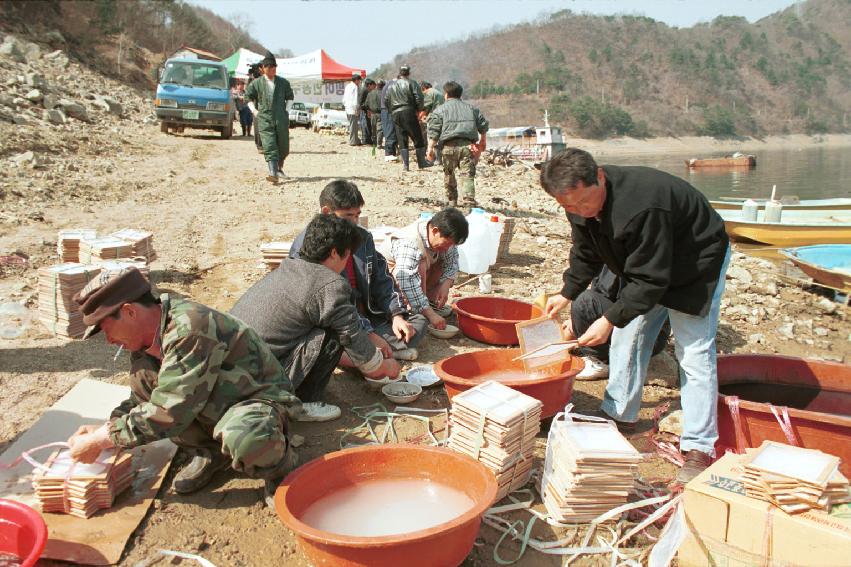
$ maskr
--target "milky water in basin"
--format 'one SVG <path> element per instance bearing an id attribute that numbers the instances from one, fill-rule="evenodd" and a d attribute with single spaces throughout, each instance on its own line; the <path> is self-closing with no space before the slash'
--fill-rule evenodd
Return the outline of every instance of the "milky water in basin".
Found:
<path id="1" fill-rule="evenodd" d="M 459 517 L 474 506 L 474 501 L 461 491 L 442 484 L 420 479 L 386 479 L 365 482 L 341 489 L 321 498 L 307 508 L 299 519 L 313 528 L 336 534 L 355 536 L 385 536 L 405 533 L 426 529 Z"/>

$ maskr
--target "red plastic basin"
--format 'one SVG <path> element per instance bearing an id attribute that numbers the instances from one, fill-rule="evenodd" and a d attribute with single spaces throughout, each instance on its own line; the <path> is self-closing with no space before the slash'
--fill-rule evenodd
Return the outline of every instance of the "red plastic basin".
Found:
<path id="1" fill-rule="evenodd" d="M 383 445 L 348 449 L 324 455 L 300 467 L 287 476 L 275 493 L 275 507 L 280 520 L 294 532 L 305 553 L 315 566 L 355 566 L 385 567 L 458 566 L 469 554 L 479 530 L 482 516 L 496 496 L 497 484 L 494 476 L 484 465 L 469 457 L 444 448 L 404 445 Z M 461 491 L 475 501 L 473 508 L 451 521 L 426 529 L 402 534 L 376 537 L 364 537 L 335 534 L 315 529 L 299 519 L 312 504 L 327 494 L 359 483 L 378 479 L 427 479 Z"/>
<path id="2" fill-rule="evenodd" d="M 32 567 L 39 559 L 44 549 L 47 539 L 47 528 L 44 521 L 39 512 L 28 506 L 19 502 L 6 499 L 0 499 L 0 555 L 12 555 L 18 558 L 22 567 Z"/>
<path id="3" fill-rule="evenodd" d="M 537 307 L 531 304 L 511 299 L 495 297 L 478 296 L 459 299 L 452 306 L 457 315 L 458 325 L 464 335 L 474 340 L 488 344 L 509 346 L 519 344 L 515 324 L 542 316 L 543 312 Z"/>
<path id="4" fill-rule="evenodd" d="M 584 362 L 581 357 L 572 356 L 569 361 L 564 362 L 559 374 L 537 378 L 526 378 L 522 361 L 511 360 L 521 354 L 520 349 L 492 349 L 476 351 L 457 355 L 442 360 L 434 365 L 434 371 L 444 382 L 449 398 L 489 380 L 496 380 L 507 386 L 537 399 L 543 403 L 542 418 L 550 417 L 563 410 L 572 398 L 574 378 L 584 367 Z"/>
<path id="5" fill-rule="evenodd" d="M 789 443 L 770 405 L 787 407 L 793 433 L 803 447 L 819 450 L 840 457 L 840 471 L 846 476 L 851 476 L 851 365 L 775 355 L 720 355 L 717 362 L 719 387 L 718 416 L 719 439 L 715 450 L 720 454 L 729 449 L 742 454 L 745 448 L 758 447 L 766 440 Z M 733 405 L 733 396 L 738 397 L 738 418 Z"/>

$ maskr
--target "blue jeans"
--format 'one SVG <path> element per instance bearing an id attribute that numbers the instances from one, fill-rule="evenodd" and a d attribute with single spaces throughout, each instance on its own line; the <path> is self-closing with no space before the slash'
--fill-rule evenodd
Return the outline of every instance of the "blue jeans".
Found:
<path id="1" fill-rule="evenodd" d="M 637 422 L 642 399 L 642 389 L 647 376 L 647 370 L 655 341 L 666 318 L 669 317 L 674 338 L 676 355 L 680 365 L 680 387 L 683 412 L 683 431 L 679 447 L 685 452 L 695 449 L 712 456 L 718 436 L 717 423 L 717 402 L 718 392 L 716 338 L 721 299 L 725 286 L 725 277 L 731 254 L 728 247 L 708 313 L 704 317 L 689 315 L 657 304 L 649 312 L 637 317 L 624 327 L 613 329 L 610 351 L 610 375 L 601 408 L 606 414 L 621 422 Z"/>
<path id="2" fill-rule="evenodd" d="M 381 123 L 384 135 L 385 145 L 385 156 L 393 156 L 397 155 L 397 141 L 394 124 L 390 112 L 385 109 L 381 109 Z"/>

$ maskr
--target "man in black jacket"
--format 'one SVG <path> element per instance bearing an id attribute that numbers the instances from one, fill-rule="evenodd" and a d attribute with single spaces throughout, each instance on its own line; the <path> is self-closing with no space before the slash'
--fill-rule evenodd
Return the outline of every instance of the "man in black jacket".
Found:
<path id="1" fill-rule="evenodd" d="M 385 96 L 385 104 L 390 112 L 395 128 L 396 135 L 404 170 L 409 171 L 409 158 L 408 139 L 411 138 L 414 144 L 418 168 L 422 169 L 434 165 L 425 159 L 426 145 L 420 125 L 418 116 L 424 112 L 424 100 L 422 90 L 415 80 L 410 79 L 410 67 L 406 65 L 401 65 L 397 80 L 389 87 Z"/>
<path id="2" fill-rule="evenodd" d="M 388 269 L 386 259 L 376 250 L 371 232 L 357 226 L 362 242 L 352 255 L 343 273 L 352 287 L 352 302 L 357 306 L 361 327 L 368 332 L 370 341 L 381 350 L 386 359 L 392 357 L 400 360 L 414 360 L 418 357 L 417 345 L 424 336 L 428 321 L 423 315 L 408 313 L 395 282 Z M 333 214 L 357 225 L 364 199 L 354 182 L 338 179 L 328 184 L 320 194 L 320 213 Z M 291 245 L 289 253 L 290 258 L 299 258 L 305 234 L 304 230 Z M 349 366 L 343 358 L 343 365 Z"/>
<path id="3" fill-rule="evenodd" d="M 681 396 L 684 418 L 680 447 L 685 454 L 685 463 L 676 480 L 685 483 L 709 465 L 717 438 L 717 380 L 715 339 L 726 270 L 729 259 L 729 242 L 722 220 L 701 193 L 685 181 L 664 172 L 644 167 L 598 166 L 589 153 L 571 147 L 545 164 L 541 172 L 541 185 L 567 212 L 573 242 L 562 290 L 547 301 L 546 313 L 553 318 L 585 289 L 604 264 L 625 281 L 616 301 L 578 338 L 580 346 L 602 345 L 611 336 L 610 377 L 601 409 L 624 429 L 635 427 L 651 350 L 667 315 L 670 319 L 681 369 Z"/>

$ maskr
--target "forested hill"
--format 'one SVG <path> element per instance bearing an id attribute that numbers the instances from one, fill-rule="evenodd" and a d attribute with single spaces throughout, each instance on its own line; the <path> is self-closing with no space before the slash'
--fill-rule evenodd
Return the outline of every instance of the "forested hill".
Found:
<path id="1" fill-rule="evenodd" d="M 549 109 L 551 120 L 584 137 L 689 135 L 742 136 L 793 133 L 850 132 L 851 122 L 851 0 L 807 0 L 751 24 L 745 18 L 718 16 L 713 22 L 679 30 L 646 17 L 578 15 L 565 10 L 531 22 L 476 35 L 462 41 L 421 47 L 399 56 L 373 73 L 382 77 L 394 76 L 400 63 L 410 63 L 414 79 L 426 79 L 437 85 L 451 78 L 463 83 L 467 97 L 482 107 L 495 126 L 541 124 L 544 108 Z"/>
<path id="2" fill-rule="evenodd" d="M 234 3 L 234 14 L 227 20 L 204 8 L 179 0 L 0 0 L 0 30 L 65 50 L 83 63 L 105 74 L 136 86 L 147 87 L 155 85 L 154 71 L 164 58 L 183 45 L 205 50 L 224 58 L 240 47 L 263 53 L 264 48 L 248 32 L 251 15 L 238 10 L 251 8 L 249 3 Z"/>

